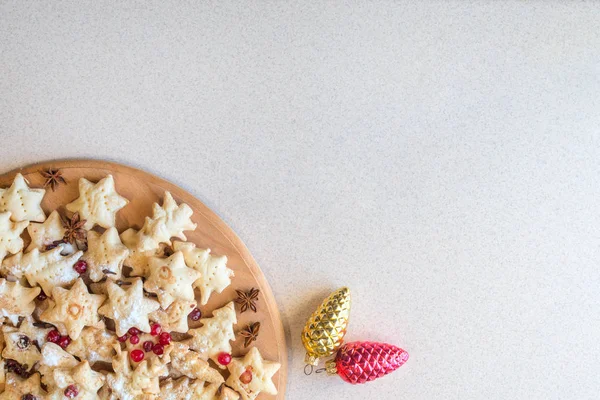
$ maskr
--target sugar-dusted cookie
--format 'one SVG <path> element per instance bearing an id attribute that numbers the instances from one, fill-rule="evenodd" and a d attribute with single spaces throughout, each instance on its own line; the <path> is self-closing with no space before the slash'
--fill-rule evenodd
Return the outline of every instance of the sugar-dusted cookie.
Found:
<path id="1" fill-rule="evenodd" d="M 88 263 L 89 276 L 92 281 L 97 282 L 106 276 L 109 279 L 116 280 L 121 278 L 121 271 L 124 261 L 130 252 L 121 242 L 117 229 L 112 226 L 102 234 L 92 231 L 88 232 L 88 249 L 82 258 Z"/>
<path id="2" fill-rule="evenodd" d="M 107 375 L 107 383 L 115 397 L 121 400 L 136 400 L 150 398 L 154 397 L 144 397 L 150 394 L 155 394 L 160 392 L 159 379 L 168 375 L 168 368 L 156 359 L 151 362 L 147 360 L 142 361 L 134 370 L 129 364 L 127 351 L 122 351 L 120 347 L 116 345 L 115 349 L 118 354 L 113 358 L 112 365 L 114 372 Z"/>
<path id="3" fill-rule="evenodd" d="M 104 305 L 99 309 L 99 313 L 114 320 L 116 329 L 117 335 L 122 336 L 126 334 L 129 328 L 134 327 L 144 332 L 150 332 L 150 328 L 148 315 L 160 307 L 158 302 L 144 296 L 142 279 L 138 278 L 125 289 L 111 281 L 107 281 L 106 286 L 108 294 L 108 299 Z"/>
<path id="4" fill-rule="evenodd" d="M 125 259 L 124 264 L 132 269 L 131 274 L 133 276 L 146 276 L 149 270 L 150 259 L 156 255 L 156 249 L 144 251 L 141 250 L 140 241 L 140 237 L 137 231 L 133 229 L 127 229 L 120 236 L 123 243 L 129 250 L 129 256 Z"/>
<path id="5" fill-rule="evenodd" d="M 84 228 L 89 230 L 96 224 L 107 229 L 115 226 L 115 217 L 117 212 L 126 205 L 128 204 L 128 200 L 121 196 L 116 192 L 112 175 L 108 175 L 95 184 L 84 178 L 79 179 L 79 191 L 80 197 L 71 203 L 67 204 L 66 209 L 72 212 L 79 212 L 81 218 L 86 220 Z"/>
<path id="6" fill-rule="evenodd" d="M 61 347 L 54 343 L 48 342 L 41 347 L 41 359 L 38 365 L 38 370 L 42 375 L 42 382 L 49 387 L 56 387 L 56 385 L 52 371 L 58 368 L 65 368 L 69 369 L 75 367 L 79 362 L 75 357 L 61 348 Z"/>
<path id="7" fill-rule="evenodd" d="M 212 384 L 205 386 L 205 382 L 198 380 L 191 380 L 186 377 L 182 377 L 176 380 L 169 378 L 161 383 L 160 391 L 156 397 L 162 400 L 218 400 L 217 393 L 219 389 L 219 384 Z"/>
<path id="8" fill-rule="evenodd" d="M 152 218 L 146 217 L 145 223 L 139 233 L 140 237 L 140 250 L 145 251 L 159 248 L 159 243 L 171 243 L 170 238 L 175 237 L 185 241 L 186 237 L 183 232 L 187 230 L 195 230 L 197 225 L 190 220 L 193 213 L 192 209 L 186 204 L 180 204 L 179 206 L 168 191 L 165 194 L 162 207 L 155 203 L 153 206 L 153 214 Z"/>
<path id="9" fill-rule="evenodd" d="M 145 360 L 138 365 L 133 372 L 132 377 L 132 384 L 136 387 L 142 388 L 143 393 L 157 393 L 160 391 L 159 382 L 159 378 L 167 376 L 169 373 L 168 369 L 159 359 L 153 359 L 151 360 Z"/>
<path id="10" fill-rule="evenodd" d="M 160 304 L 163 309 L 168 307 L 176 300 L 193 301 L 195 297 L 192 285 L 200 276 L 199 272 L 186 266 L 182 252 L 176 252 L 168 258 L 154 257 L 150 260 L 149 273 L 148 278 L 144 284 L 144 289 L 149 292 L 157 294 Z"/>
<path id="11" fill-rule="evenodd" d="M 214 256 L 210 254 L 210 249 L 204 249 L 196 248 L 195 244 L 187 242 L 173 241 L 173 250 L 183 252 L 185 262 L 188 266 L 200 272 L 200 276 L 194 283 L 194 287 L 201 289 L 201 304 L 206 305 L 213 291 L 220 293 L 231 283 L 231 279 L 234 275 L 233 271 L 226 267 L 227 260 L 227 256 Z"/>
<path id="12" fill-rule="evenodd" d="M 40 317 L 43 321 L 54 324 L 62 335 L 68 335 L 72 339 L 77 339 L 85 326 L 93 326 L 100 321 L 98 309 L 107 297 L 103 295 L 90 294 L 83 280 L 80 277 L 69 290 L 59 287 L 55 287 L 52 291 L 52 296 L 56 304 L 42 313 Z"/>
<path id="13" fill-rule="evenodd" d="M 150 319 L 160 324 L 163 331 L 172 332 L 185 333 L 189 330 L 188 323 L 188 314 L 196 307 L 196 303 L 192 301 L 176 300 L 166 309 L 160 309 L 150 314 Z"/>
<path id="14" fill-rule="evenodd" d="M 0 213 L 0 239 L 0 262 L 9 254 L 14 254 L 20 252 L 23 248 L 24 244 L 22 239 L 20 236 L 23 231 L 28 225 L 28 221 L 17 222 L 13 222 L 10 220 L 11 216 L 11 212 Z"/>
<path id="15" fill-rule="evenodd" d="M 28 285 L 27 281 L 24 274 L 26 266 L 23 262 L 23 252 L 19 252 L 11 256 L 4 258 L 0 265 L 0 275 L 4 277 L 10 277 L 12 281 L 18 281 L 22 285 Z"/>
<path id="16" fill-rule="evenodd" d="M 40 288 L 28 288 L 23 286 L 17 282 L 10 282 L 0 277 L 0 317 L 7 317 L 15 326 L 18 322 L 18 317 L 21 316 L 25 317 L 31 315 L 35 308 L 34 300 L 40 292 Z"/>
<path id="17" fill-rule="evenodd" d="M 18 172 L 11 186 L 7 189 L 0 189 L 0 212 L 10 212 L 12 221 L 28 221 L 43 222 L 46 217 L 40 205 L 45 193 L 45 189 L 30 189 L 26 181 L 22 175 Z"/>
<path id="18" fill-rule="evenodd" d="M 222 308 L 214 310 L 212 318 L 204 318 L 200 320 L 203 325 L 200 328 L 188 330 L 188 334 L 193 337 L 183 342 L 192 349 L 200 353 L 204 359 L 210 358 L 221 368 L 226 368 L 218 360 L 219 354 L 224 353 L 230 354 L 232 349 L 230 341 L 235 340 L 235 334 L 232 326 L 237 323 L 234 303 L 230 302 Z"/>
<path id="19" fill-rule="evenodd" d="M 165 351 L 164 361 L 171 362 L 171 367 L 181 374 L 193 379 L 199 379 L 211 383 L 223 383 L 223 378 L 219 371 L 212 368 L 207 361 L 202 358 L 199 353 L 192 350 L 186 345 L 179 342 L 173 342 L 169 348 Z"/>
<path id="20" fill-rule="evenodd" d="M 62 240 L 66 232 L 59 214 L 57 211 L 53 211 L 43 223 L 32 222 L 26 227 L 31 239 L 31 242 L 27 248 L 27 252 L 31 251 L 36 248 L 40 251 L 45 251 L 46 247 L 56 241 Z"/>
<path id="21" fill-rule="evenodd" d="M 106 329 L 104 322 L 102 321 L 94 326 L 89 326 L 84 328 L 78 338 L 71 341 L 67 348 L 69 352 L 83 360 L 88 360 L 92 366 L 98 361 L 110 363 L 115 353 L 114 346 L 118 344 L 117 337 L 110 331 Z"/>
<path id="22" fill-rule="evenodd" d="M 25 366 L 26 364 L 26 369 L 32 368 L 34 364 L 40 360 L 41 356 L 40 352 L 34 343 L 33 339 L 21 332 L 16 328 L 8 326 L 3 326 L 2 331 L 4 338 L 5 346 L 2 352 L 2 358 L 15 360 L 19 363 Z"/>
<path id="23" fill-rule="evenodd" d="M 76 262 L 81 258 L 84 252 L 80 251 L 67 256 L 62 256 L 63 244 L 57 247 L 41 254 L 38 249 L 34 249 L 22 257 L 22 266 L 24 274 L 31 286 L 40 285 L 45 294 L 50 295 L 55 287 L 64 287 L 72 284 L 79 278 L 79 274 L 73 267 Z"/>
<path id="24" fill-rule="evenodd" d="M 41 400 L 46 399 L 46 392 L 41 388 L 40 381 L 40 374 L 35 373 L 26 379 L 21 378 L 11 372 L 6 375 L 5 391 L 0 395 L 0 400 L 34 400 L 32 399 Z"/>
<path id="25" fill-rule="evenodd" d="M 53 371 L 53 376 L 56 387 L 53 393 L 64 398 L 74 398 L 80 400 L 89 400 L 98 399 L 97 391 L 103 386 L 106 377 L 101 373 L 92 370 L 87 360 L 83 360 L 75 366 L 71 368 L 58 368 Z"/>
<path id="26" fill-rule="evenodd" d="M 228 386 L 239 392 L 243 400 L 253 400 L 262 392 L 274 395 L 277 394 L 277 389 L 272 381 L 272 377 L 279 369 L 281 364 L 264 360 L 256 347 L 252 347 L 248 353 L 242 358 L 233 358 L 227 367 L 230 373 L 230 375 L 226 382 Z"/>

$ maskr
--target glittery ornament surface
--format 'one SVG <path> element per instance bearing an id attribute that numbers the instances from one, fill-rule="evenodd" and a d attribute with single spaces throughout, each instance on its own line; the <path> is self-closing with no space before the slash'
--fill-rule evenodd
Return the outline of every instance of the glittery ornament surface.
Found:
<path id="1" fill-rule="evenodd" d="M 332 355 L 341 345 L 347 328 L 351 302 L 349 289 L 345 287 L 336 291 L 326 298 L 316 311 L 312 315 L 308 321 L 302 333 L 302 341 L 307 352 L 305 359 L 306 364 L 317 365 L 320 357 L 326 357 Z"/>
<path id="2" fill-rule="evenodd" d="M 360 384 L 368 382 L 388 374 L 392 372 L 404 364 L 409 359 L 409 354 L 402 349 L 395 346 L 383 343 L 369 342 L 351 342 L 343 345 L 339 350 L 335 359 L 327 362 L 326 367 L 328 374 L 337 374 L 344 380 L 352 384 Z"/>

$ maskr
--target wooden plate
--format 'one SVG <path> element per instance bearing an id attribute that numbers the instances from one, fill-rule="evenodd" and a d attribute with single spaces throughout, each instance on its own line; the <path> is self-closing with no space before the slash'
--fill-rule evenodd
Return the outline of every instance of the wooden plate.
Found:
<path id="1" fill-rule="evenodd" d="M 187 203 L 194 211 L 192 219 L 198 226 L 194 232 L 185 232 L 188 239 L 199 247 L 209 248 L 214 255 L 227 255 L 228 265 L 235 273 L 232 284 L 220 294 L 213 293 L 208 304 L 200 308 L 204 316 L 210 316 L 213 310 L 236 298 L 235 289 L 247 290 L 253 287 L 260 288 L 257 314 L 250 311 L 240 314 L 237 307 L 238 323 L 235 328 L 236 333 L 249 323 L 257 321 L 261 323 L 259 338 L 254 344 L 261 352 L 263 358 L 281 363 L 280 371 L 273 377 L 273 381 L 278 390 L 278 396 L 261 394 L 258 399 L 284 399 L 287 374 L 287 353 L 284 332 L 278 309 L 270 288 L 262 272 L 246 247 L 233 231 L 214 213 L 204 204 L 182 189 L 149 173 L 126 166 L 108 162 L 91 160 L 67 160 L 40 163 L 16 170 L 0 176 L 0 187 L 6 187 L 10 185 L 16 173 L 20 171 L 33 187 L 42 187 L 44 180 L 39 171 L 51 168 L 60 169 L 68 184 L 58 186 L 55 192 L 48 188 L 42 204 L 43 208 L 47 215 L 53 210 L 65 205 L 78 197 L 78 181 L 82 176 L 94 183 L 108 174 L 113 175 L 118 193 L 129 199 L 130 203 L 117 213 L 117 227 L 120 233 L 128 227 L 141 228 L 147 215 L 151 215 L 152 203 L 157 202 L 161 203 L 165 191 L 170 191 L 176 201 Z M 233 357 L 244 355 L 248 350 L 243 348 L 243 338 L 239 338 L 233 343 Z"/>

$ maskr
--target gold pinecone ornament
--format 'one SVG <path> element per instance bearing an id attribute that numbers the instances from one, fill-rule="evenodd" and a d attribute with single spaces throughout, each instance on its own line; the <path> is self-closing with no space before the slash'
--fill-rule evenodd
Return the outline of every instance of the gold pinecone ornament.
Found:
<path id="1" fill-rule="evenodd" d="M 351 300 L 349 288 L 344 287 L 334 292 L 328 297 L 323 302 L 314 313 L 310 317 L 302 333 L 302 341 L 307 352 L 305 358 L 305 363 L 314 366 L 318 365 L 319 358 L 323 357 L 327 357 L 335 353 L 342 344 L 346 331 L 349 319 Z"/>

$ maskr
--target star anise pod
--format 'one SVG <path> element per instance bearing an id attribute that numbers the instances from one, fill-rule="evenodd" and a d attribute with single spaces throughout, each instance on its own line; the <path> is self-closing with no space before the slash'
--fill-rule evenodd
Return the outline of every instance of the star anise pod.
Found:
<path id="1" fill-rule="evenodd" d="M 257 340 L 260 328 L 260 322 L 254 322 L 256 323 L 249 324 L 246 328 L 239 332 L 240 336 L 245 337 L 244 346 L 246 349 L 252 342 Z"/>
<path id="2" fill-rule="evenodd" d="M 243 313 L 247 310 L 250 309 L 255 312 L 257 312 L 257 310 L 255 302 L 258 301 L 258 296 L 260 292 L 259 289 L 253 288 L 246 292 L 240 290 L 236 290 L 238 298 L 234 301 L 242 306 L 240 312 Z"/>
<path id="3" fill-rule="evenodd" d="M 82 227 L 86 224 L 86 220 L 81 220 L 78 211 L 72 215 L 70 219 L 62 218 L 63 225 L 66 230 L 63 240 L 64 242 L 74 244 L 78 241 L 85 241 L 87 238 L 87 231 Z"/>
<path id="4" fill-rule="evenodd" d="M 39 173 L 46 179 L 43 186 L 45 188 L 49 186 L 52 190 L 54 192 L 56 188 L 60 185 L 60 183 L 66 184 L 66 180 L 62 176 L 62 172 L 58 169 L 48 169 Z"/>

